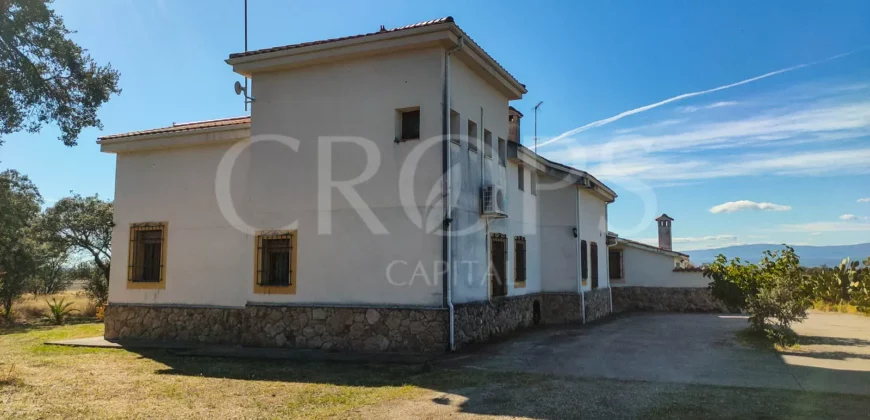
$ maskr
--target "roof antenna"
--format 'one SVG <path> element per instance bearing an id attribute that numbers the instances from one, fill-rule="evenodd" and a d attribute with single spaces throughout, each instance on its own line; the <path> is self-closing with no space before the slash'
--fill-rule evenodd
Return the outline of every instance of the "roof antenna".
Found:
<path id="1" fill-rule="evenodd" d="M 385 32 L 387 31 L 384 25 L 380 25 L 379 32 Z"/>
<path id="2" fill-rule="evenodd" d="M 536 105 L 534 107 L 534 115 L 535 119 L 534 124 L 534 151 L 537 155 L 537 144 L 538 140 L 537 129 L 537 115 L 539 107 L 542 105 L 543 101 L 541 101 Z"/>
<path id="3" fill-rule="evenodd" d="M 244 0 L 244 51 L 248 53 L 248 1 Z M 248 112 L 248 104 L 252 102 L 254 98 L 248 96 L 248 79 L 246 75 L 244 85 L 245 102 L 244 100 L 245 111 Z M 237 81 L 235 85 L 235 91 L 238 96 L 241 92 L 241 87 L 239 82 Z"/>

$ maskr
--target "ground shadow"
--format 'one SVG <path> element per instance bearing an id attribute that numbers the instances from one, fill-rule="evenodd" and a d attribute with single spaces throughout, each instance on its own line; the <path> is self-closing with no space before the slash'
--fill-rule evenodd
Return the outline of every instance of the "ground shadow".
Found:
<path id="1" fill-rule="evenodd" d="M 814 336 L 807 336 L 801 335 L 798 339 L 798 344 L 809 345 L 826 345 L 849 346 L 870 346 L 870 340 L 859 339 L 857 338 L 836 337 Z"/>
<path id="2" fill-rule="evenodd" d="M 0 321 L 0 336 L 17 333 L 25 333 L 40 330 L 47 330 L 58 327 L 58 325 L 52 323 L 45 319 L 40 320 L 33 320 L 25 322 L 21 322 L 5 323 L 5 321 Z M 72 317 L 65 321 L 64 325 L 92 324 L 98 321 L 96 318 Z"/>
<path id="3" fill-rule="evenodd" d="M 780 355 L 797 356 L 819 359 L 837 360 L 858 359 L 870 360 L 870 354 L 853 353 L 842 351 L 798 351 L 780 351 Z"/>

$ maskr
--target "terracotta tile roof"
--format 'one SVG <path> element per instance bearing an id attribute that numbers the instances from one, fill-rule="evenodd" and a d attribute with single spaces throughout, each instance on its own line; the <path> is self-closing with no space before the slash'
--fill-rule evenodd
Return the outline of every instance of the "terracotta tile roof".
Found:
<path id="1" fill-rule="evenodd" d="M 154 134 L 160 134 L 180 132 L 200 130 L 210 128 L 227 126 L 248 124 L 251 120 L 250 116 L 235 117 L 203 121 L 183 123 L 173 123 L 172 126 L 160 128 L 130 132 L 99 137 L 99 141 L 121 138 L 131 137 Z"/>
<path id="2" fill-rule="evenodd" d="M 234 53 L 230 55 L 230 59 L 244 57 L 266 53 L 293 49 L 315 45 L 319 45 L 334 42 L 365 37 L 385 33 L 395 32 L 410 29 L 434 25 L 443 23 L 454 22 L 454 19 L 450 16 L 417 23 L 390 29 L 386 29 L 382 25 L 380 30 L 376 32 L 322 40 L 308 42 L 255 50 L 239 53 Z"/>

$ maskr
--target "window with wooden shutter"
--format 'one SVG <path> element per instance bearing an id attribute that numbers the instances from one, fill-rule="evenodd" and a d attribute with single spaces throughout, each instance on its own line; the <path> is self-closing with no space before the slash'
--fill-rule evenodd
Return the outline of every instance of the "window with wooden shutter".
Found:
<path id="1" fill-rule="evenodd" d="M 519 288 L 525 287 L 527 273 L 526 262 L 526 239 L 521 236 L 517 236 L 514 241 L 515 249 L 515 283 L 514 287 Z"/>
<path id="2" fill-rule="evenodd" d="M 590 246 L 591 270 L 591 284 L 593 289 L 599 288 L 599 281 L 598 246 L 596 242 L 592 242 Z"/>
<path id="3" fill-rule="evenodd" d="M 609 278 L 612 280 L 622 280 L 624 275 L 623 270 L 623 250 L 609 250 Z"/>
<path id="4" fill-rule="evenodd" d="M 490 244 L 490 271 L 491 295 L 494 297 L 504 296 L 507 294 L 506 277 L 507 251 L 507 239 L 506 235 L 498 233 L 492 233 Z"/>
<path id="5" fill-rule="evenodd" d="M 265 294 L 294 294 L 296 289 L 296 255 L 297 233 L 293 231 L 268 231 L 259 233 L 256 237 L 255 270 L 255 279 L 254 292 Z"/>
<path id="6" fill-rule="evenodd" d="M 128 258 L 128 278 L 127 287 L 134 289 L 160 289 L 165 288 L 165 275 L 167 222 L 149 222 L 132 224 L 130 228 Z"/>

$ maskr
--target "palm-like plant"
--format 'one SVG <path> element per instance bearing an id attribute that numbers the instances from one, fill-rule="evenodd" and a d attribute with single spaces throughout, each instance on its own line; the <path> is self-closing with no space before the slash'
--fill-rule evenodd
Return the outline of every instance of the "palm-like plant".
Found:
<path id="1" fill-rule="evenodd" d="M 50 318 L 53 323 L 57 325 L 62 325 L 70 315 L 78 310 L 70 307 L 75 303 L 71 302 L 65 302 L 65 298 L 61 298 L 59 302 L 54 297 L 51 302 L 45 300 L 50 310 Z"/>

